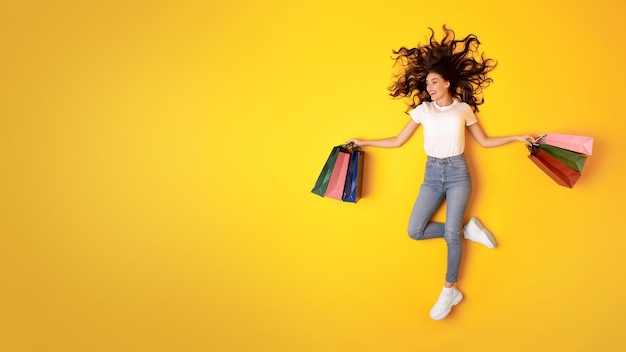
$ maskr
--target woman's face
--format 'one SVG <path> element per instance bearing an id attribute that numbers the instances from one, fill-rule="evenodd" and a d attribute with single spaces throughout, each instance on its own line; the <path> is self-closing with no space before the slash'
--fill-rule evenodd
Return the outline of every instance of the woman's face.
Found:
<path id="1" fill-rule="evenodd" d="M 449 89 L 450 84 L 449 81 L 444 80 L 441 75 L 437 73 L 432 72 L 427 75 L 426 80 L 426 89 L 430 96 L 432 101 L 437 101 L 443 98 L 446 98 L 450 96 Z"/>

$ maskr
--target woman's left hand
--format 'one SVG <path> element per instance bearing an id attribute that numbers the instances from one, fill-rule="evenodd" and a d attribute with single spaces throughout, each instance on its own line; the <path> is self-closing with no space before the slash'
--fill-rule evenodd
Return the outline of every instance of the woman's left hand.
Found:
<path id="1" fill-rule="evenodd" d="M 521 142 L 523 142 L 527 144 L 527 145 L 531 145 L 532 143 L 536 141 L 537 138 L 533 136 L 528 134 L 523 134 L 525 135 L 521 135 L 515 136 L 515 139 Z"/>

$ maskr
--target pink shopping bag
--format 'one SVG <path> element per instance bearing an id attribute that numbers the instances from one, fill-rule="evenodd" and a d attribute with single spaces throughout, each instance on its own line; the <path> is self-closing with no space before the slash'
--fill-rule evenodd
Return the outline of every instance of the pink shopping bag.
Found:
<path id="1" fill-rule="evenodd" d="M 577 135 L 549 133 L 541 137 L 539 143 L 546 144 L 561 148 L 580 153 L 588 155 L 592 154 L 593 141 L 593 137 Z"/>
<path id="2" fill-rule="evenodd" d="M 326 190 L 324 196 L 338 200 L 342 200 L 345 183 L 350 159 L 350 155 L 347 151 L 343 150 L 338 153 L 337 159 L 335 164 Z"/>

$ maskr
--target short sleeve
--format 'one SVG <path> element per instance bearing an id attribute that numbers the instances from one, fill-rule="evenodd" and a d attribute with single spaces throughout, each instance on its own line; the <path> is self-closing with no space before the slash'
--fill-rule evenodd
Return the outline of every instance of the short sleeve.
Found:
<path id="1" fill-rule="evenodd" d="M 425 105 L 422 103 L 408 113 L 411 116 L 412 120 L 419 124 L 421 124 L 423 118 L 425 114 Z"/>
<path id="2" fill-rule="evenodd" d="M 469 105 L 465 104 L 465 108 L 463 112 L 463 116 L 465 121 L 465 126 L 469 126 L 473 125 L 477 123 L 477 119 L 474 112 L 473 111 Z"/>

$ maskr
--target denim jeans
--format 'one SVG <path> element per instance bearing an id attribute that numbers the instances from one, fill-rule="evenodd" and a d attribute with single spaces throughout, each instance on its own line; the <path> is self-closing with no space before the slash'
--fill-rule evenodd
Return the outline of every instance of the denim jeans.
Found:
<path id="1" fill-rule="evenodd" d="M 462 250 L 462 223 L 471 193 L 471 178 L 464 154 L 455 156 L 446 158 L 435 158 L 428 155 L 424 175 L 424 180 L 416 200 L 409 220 L 408 231 L 410 237 L 416 240 L 436 238 L 444 238 L 447 244 L 447 261 L 446 282 L 457 283 Z M 430 221 L 434 213 L 446 199 L 446 220 L 445 224 Z"/>

